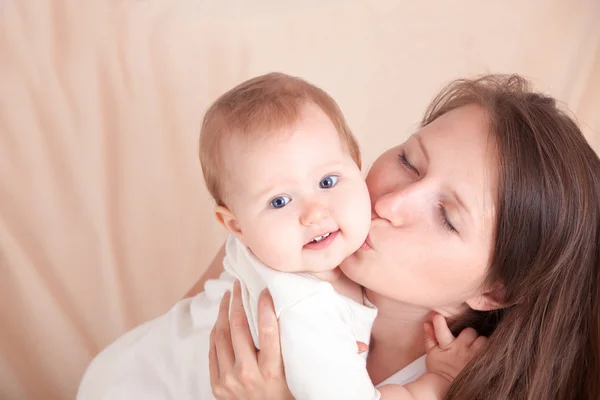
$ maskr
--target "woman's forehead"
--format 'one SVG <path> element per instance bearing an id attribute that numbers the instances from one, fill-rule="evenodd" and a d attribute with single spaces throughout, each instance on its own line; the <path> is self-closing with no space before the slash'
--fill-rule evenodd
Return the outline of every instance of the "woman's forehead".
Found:
<path id="1" fill-rule="evenodd" d="M 432 163 L 445 164 L 445 169 L 455 167 L 465 170 L 480 169 L 484 167 L 495 170 L 497 162 L 496 143 L 490 131 L 487 114 L 483 108 L 476 106 L 464 106 L 448 112 L 424 127 L 412 137 L 430 157 Z"/>

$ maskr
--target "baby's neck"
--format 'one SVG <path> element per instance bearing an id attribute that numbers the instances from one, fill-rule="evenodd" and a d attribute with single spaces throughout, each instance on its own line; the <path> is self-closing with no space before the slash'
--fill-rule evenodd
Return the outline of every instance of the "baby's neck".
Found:
<path id="1" fill-rule="evenodd" d="M 359 303 L 363 304 L 363 298 L 362 287 L 355 282 L 351 280 L 345 275 L 341 271 L 339 268 L 335 268 L 334 270 L 316 273 L 311 273 L 309 274 L 319 279 L 330 283 L 338 294 L 349 298 Z"/>

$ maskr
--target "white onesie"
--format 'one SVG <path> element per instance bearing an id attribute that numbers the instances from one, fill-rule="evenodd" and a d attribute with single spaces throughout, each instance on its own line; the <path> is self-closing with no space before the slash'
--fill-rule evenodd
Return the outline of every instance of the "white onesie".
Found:
<path id="1" fill-rule="evenodd" d="M 379 395 L 373 386 L 366 371 L 365 354 L 357 355 L 356 340 L 369 344 L 370 330 L 377 310 L 355 302 L 336 293 L 330 284 L 319 280 L 309 275 L 278 272 L 259 262 L 237 239 L 229 238 L 226 245 L 225 271 L 218 280 L 211 280 L 206 283 L 204 292 L 190 299 L 181 300 L 165 315 L 141 325 L 124 335 L 101 352 L 89 366 L 82 380 L 77 396 L 79 400 L 108 399 L 159 399 L 204 400 L 213 399 L 209 381 L 208 364 L 209 335 L 217 316 L 220 299 L 226 290 L 231 290 L 235 277 L 241 280 L 243 300 L 255 344 L 259 347 L 257 333 L 257 298 L 262 289 L 269 287 L 279 319 L 281 342 L 288 384 L 296 399 L 376 399 Z M 399 372 L 401 378 L 392 383 L 405 384 L 425 373 L 423 357 Z"/>
<path id="2" fill-rule="evenodd" d="M 279 272 L 264 265 L 239 240 L 229 237 L 226 246 L 225 269 L 240 280 L 242 288 L 242 297 L 255 345 L 259 349 L 257 309 L 258 297 L 263 288 L 268 288 L 272 296 L 279 323 L 282 352 L 288 386 L 296 399 L 361 399 L 370 400 L 379 398 L 379 394 L 372 383 L 366 369 L 366 354 L 358 355 L 356 340 L 369 344 L 371 328 L 377 313 L 376 309 L 356 302 L 335 292 L 331 284 L 320 280 L 308 274 Z"/>

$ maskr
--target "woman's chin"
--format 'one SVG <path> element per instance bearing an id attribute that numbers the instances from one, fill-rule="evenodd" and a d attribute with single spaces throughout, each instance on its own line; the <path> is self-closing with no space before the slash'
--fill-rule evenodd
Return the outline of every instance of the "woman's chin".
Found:
<path id="1" fill-rule="evenodd" d="M 361 255 L 359 250 L 346 258 L 340 263 L 339 268 L 344 274 L 351 279 L 356 281 L 357 278 L 361 275 L 360 272 L 363 266 L 362 259 Z"/>

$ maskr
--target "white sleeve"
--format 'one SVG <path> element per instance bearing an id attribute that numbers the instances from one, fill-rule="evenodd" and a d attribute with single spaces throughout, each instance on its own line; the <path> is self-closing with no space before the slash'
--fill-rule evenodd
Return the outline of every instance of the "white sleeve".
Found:
<path id="1" fill-rule="evenodd" d="M 332 290 L 321 290 L 280 311 L 279 321 L 281 344 L 287 382 L 294 397 L 301 400 L 322 400 L 349 399 L 366 400 L 379 399 L 380 395 L 373 385 L 367 372 L 365 359 L 358 354 L 356 340 L 344 318 L 337 294 Z"/>
<path id="2" fill-rule="evenodd" d="M 181 300 L 165 314 L 143 324 L 123 335 L 97 355 L 85 371 L 77 392 L 77 400 L 119 400 L 123 399 L 164 400 L 202 400 L 213 399 L 210 383 L 208 365 L 209 335 L 218 314 L 219 303 L 224 292 L 231 289 L 234 279 L 224 272 L 219 279 L 207 281 L 205 291 L 193 297 Z"/>

